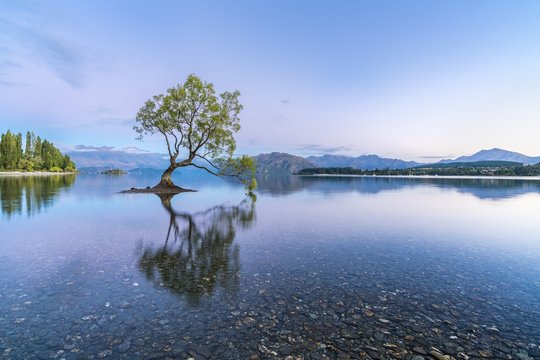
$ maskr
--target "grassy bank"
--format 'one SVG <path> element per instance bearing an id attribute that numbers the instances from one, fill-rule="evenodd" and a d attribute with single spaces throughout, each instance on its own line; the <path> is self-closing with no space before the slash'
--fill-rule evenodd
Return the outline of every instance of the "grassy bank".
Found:
<path id="1" fill-rule="evenodd" d="M 0 171 L 0 176 L 44 176 L 57 175 L 78 174 L 75 172 L 60 172 L 38 171 L 31 172 L 15 171 Z"/>

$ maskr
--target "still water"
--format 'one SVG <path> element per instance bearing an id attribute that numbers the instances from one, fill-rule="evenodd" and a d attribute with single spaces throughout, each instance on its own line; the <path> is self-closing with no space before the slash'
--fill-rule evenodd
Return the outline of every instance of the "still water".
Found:
<path id="1" fill-rule="evenodd" d="M 200 191 L 162 198 L 149 194 L 117 194 L 124 189 L 155 184 L 156 176 L 0 177 L 0 358 L 113 359 L 230 359 L 348 359 L 442 359 L 493 358 L 526 360 L 540 357 L 540 180 L 290 177 L 260 179 L 256 200 L 246 196 L 241 186 L 216 179 L 192 176 L 177 177 L 177 183 Z"/>

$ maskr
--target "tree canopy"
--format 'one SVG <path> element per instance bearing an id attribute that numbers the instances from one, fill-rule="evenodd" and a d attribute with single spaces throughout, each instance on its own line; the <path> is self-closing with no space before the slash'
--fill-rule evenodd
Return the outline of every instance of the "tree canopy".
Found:
<path id="1" fill-rule="evenodd" d="M 21 133 L 15 134 L 9 130 L 5 133 L 1 134 L 0 143 L 0 170 L 14 171 L 18 170 L 25 171 L 49 171 L 60 172 L 65 171 L 70 172 L 75 171 L 76 167 L 68 155 L 63 155 L 58 148 L 55 147 L 53 143 L 35 136 L 33 132 L 27 131 L 25 138 L 24 151 L 23 148 L 23 138 Z"/>
<path id="2" fill-rule="evenodd" d="M 138 139 L 142 139 L 144 135 L 161 134 L 165 141 L 170 161 L 170 165 L 164 173 L 160 182 L 155 188 L 167 188 L 176 187 L 170 177 L 176 168 L 191 166 L 202 169 L 216 176 L 235 176 L 254 187 L 254 166 L 253 161 L 249 156 L 233 157 L 236 149 L 236 142 L 234 136 L 240 129 L 240 121 L 239 114 L 242 109 L 239 99 L 240 94 L 238 90 L 231 92 L 227 91 L 217 95 L 213 85 L 204 81 L 192 74 L 188 76 L 185 82 L 168 89 L 166 94 L 160 94 L 147 101 L 139 111 L 136 118 L 137 124 L 133 129 L 139 134 Z"/>

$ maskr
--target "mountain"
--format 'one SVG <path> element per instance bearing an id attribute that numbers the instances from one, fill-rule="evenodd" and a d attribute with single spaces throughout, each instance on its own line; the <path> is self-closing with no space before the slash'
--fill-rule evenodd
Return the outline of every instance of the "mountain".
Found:
<path id="1" fill-rule="evenodd" d="M 508 161 L 520 163 L 525 164 L 536 164 L 540 163 L 540 157 L 531 157 L 517 152 L 513 152 L 497 148 L 495 148 L 488 150 L 482 150 L 472 155 L 468 156 L 462 156 L 457 158 L 453 160 L 450 159 L 442 160 L 438 163 L 470 162 L 487 161 Z"/>
<path id="2" fill-rule="evenodd" d="M 353 157 L 333 155 L 324 155 L 322 156 L 311 156 L 305 159 L 319 167 L 350 167 L 363 170 L 384 169 L 401 169 L 415 167 L 423 164 L 412 161 L 407 161 L 396 159 L 382 158 L 376 155 L 364 155 L 357 157 Z"/>
<path id="3" fill-rule="evenodd" d="M 101 150 L 77 151 L 71 151 L 67 153 L 78 168 L 117 168 L 127 170 L 138 168 L 152 168 L 163 169 L 167 167 L 168 163 L 166 155 L 154 153 L 142 152 L 137 152 L 132 149 L 117 150 L 99 149 Z"/>
<path id="4" fill-rule="evenodd" d="M 257 174 L 262 175 L 277 175 L 292 174 L 297 172 L 302 169 L 316 167 L 317 165 L 301 157 L 285 153 L 274 152 L 267 154 L 260 154 L 254 157 L 253 157 L 256 163 Z"/>
<path id="5" fill-rule="evenodd" d="M 304 168 L 329 167 L 350 167 L 363 170 L 384 169 L 403 169 L 428 165 L 411 161 L 406 161 L 398 159 L 383 158 L 376 155 L 366 155 L 355 157 L 332 155 L 312 156 L 305 158 L 285 153 L 274 152 L 267 154 L 261 154 L 254 157 L 258 175 L 279 175 L 296 173 Z M 136 148 L 117 149 L 110 147 L 79 146 L 79 151 L 71 151 L 67 153 L 75 163 L 78 169 L 90 173 L 99 172 L 104 169 L 117 168 L 125 170 L 142 169 L 146 172 L 150 169 L 165 169 L 168 165 L 168 155 L 147 152 Z M 540 157 L 531 157 L 515 152 L 496 148 L 489 150 L 483 150 L 469 156 L 462 156 L 455 159 L 442 160 L 435 164 L 480 162 L 491 161 L 503 161 L 527 164 L 535 164 L 540 163 Z"/>

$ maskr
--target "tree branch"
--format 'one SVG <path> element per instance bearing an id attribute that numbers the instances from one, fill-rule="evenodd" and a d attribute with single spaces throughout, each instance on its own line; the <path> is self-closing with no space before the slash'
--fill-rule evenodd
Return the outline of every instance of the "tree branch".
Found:
<path id="1" fill-rule="evenodd" d="M 203 166 L 198 165 L 193 163 L 191 163 L 190 166 L 193 166 L 197 168 L 205 170 L 211 174 L 217 176 L 221 176 L 224 174 L 215 173 L 217 172 L 212 171 L 209 169 Z"/>
<path id="2" fill-rule="evenodd" d="M 162 133 L 166 140 L 167 147 L 171 162 L 172 162 L 176 159 L 175 158 L 172 153 L 169 140 L 165 132 L 160 129 L 159 128 L 159 132 Z"/>
<path id="3" fill-rule="evenodd" d="M 218 167 L 203 155 L 196 154 L 196 157 L 198 157 L 206 161 L 213 167 L 216 169 L 220 169 Z"/>

